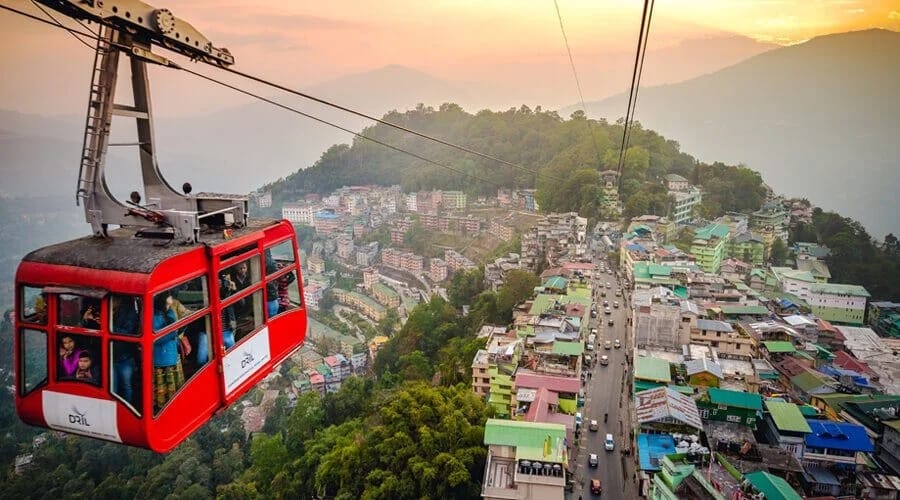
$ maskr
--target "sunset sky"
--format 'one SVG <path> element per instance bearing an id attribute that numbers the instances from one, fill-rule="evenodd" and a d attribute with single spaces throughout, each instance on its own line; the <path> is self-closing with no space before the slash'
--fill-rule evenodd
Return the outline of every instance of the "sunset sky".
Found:
<path id="1" fill-rule="evenodd" d="M 310 2 L 275 0 L 160 0 L 153 5 L 168 8 L 235 55 L 238 69 L 303 88 L 347 74 L 395 64 L 411 67 L 447 80 L 502 82 L 504 78 L 527 79 L 530 72 L 552 75 L 571 87 L 571 94 L 550 105 L 575 102 L 574 85 L 552 0 L 389 0 Z M 763 42 L 792 44 L 823 34 L 879 27 L 900 31 L 900 4 L 895 0 L 681 0 L 656 3 L 649 50 L 659 50 L 686 40 L 738 34 Z M 93 53 L 68 34 L 5 11 L 0 11 L 0 59 L 5 75 L 0 81 L 0 109 L 49 114 L 82 112 Z M 596 99 L 627 88 L 627 81 L 603 82 L 605 70 L 628 59 L 634 50 L 642 3 L 638 0 L 558 0 L 587 99 Z M 241 97 L 196 86 L 199 97 L 177 103 L 163 98 L 159 113 L 190 114 L 242 102 Z M 182 75 L 159 77 L 159 91 L 164 94 L 196 83 L 184 83 Z M 21 0 L 0 0 L 3 4 L 41 15 L 31 3 Z M 655 82 L 664 83 L 666 75 L 657 75 Z"/>

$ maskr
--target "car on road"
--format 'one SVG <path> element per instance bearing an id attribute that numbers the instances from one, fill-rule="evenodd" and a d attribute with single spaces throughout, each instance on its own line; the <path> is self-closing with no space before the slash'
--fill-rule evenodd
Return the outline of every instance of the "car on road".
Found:
<path id="1" fill-rule="evenodd" d="M 576 427 L 582 426 L 583 422 L 583 418 L 581 412 L 577 412 L 575 415 L 575 419 Z"/>
<path id="2" fill-rule="evenodd" d="M 606 282 L 605 287 L 606 285 L 606 289 L 611 289 L 611 284 L 608 282 Z"/>
<path id="3" fill-rule="evenodd" d="M 608 340 L 606 340 L 604 344 L 604 349 L 608 350 L 612 349 L 612 342 Z"/>
<path id="4" fill-rule="evenodd" d="M 607 451 L 612 451 L 614 450 L 614 446 L 613 435 L 609 433 L 607 433 L 605 439 L 604 446 Z"/>
<path id="5" fill-rule="evenodd" d="M 609 359 L 607 355 L 602 355 L 600 359 L 600 364 L 603 365 L 608 365 L 609 363 Z"/>
<path id="6" fill-rule="evenodd" d="M 594 349 L 594 344 L 590 342 L 586 343 L 586 349 L 589 351 L 593 351 Z"/>
<path id="7" fill-rule="evenodd" d="M 621 291 L 619 290 L 618 289 L 615 293 L 616 296 L 619 297 L 621 296 Z"/>
<path id="8" fill-rule="evenodd" d="M 591 453 L 590 455 L 589 453 L 589 458 L 588 462 L 589 466 L 594 468 L 598 467 L 599 463 L 599 459 L 597 454 L 593 453 Z"/>
<path id="9" fill-rule="evenodd" d="M 595 310 L 591 310 L 590 316 L 592 317 L 590 318 L 596 318 L 597 316 L 597 311 Z"/>
<path id="10" fill-rule="evenodd" d="M 608 325 L 610 326 L 614 326 L 614 321 L 612 317 L 610 317 L 608 321 Z"/>
<path id="11" fill-rule="evenodd" d="M 619 339 L 617 337 L 614 342 L 614 346 L 615 348 L 619 348 L 621 347 L 621 343 Z"/>
<path id="12" fill-rule="evenodd" d="M 619 308 L 619 303 L 618 301 L 614 301 L 613 303 L 613 307 L 615 308 Z"/>
<path id="13" fill-rule="evenodd" d="M 601 495 L 602 491 L 602 484 L 600 479 L 595 478 L 591 480 L 590 489 L 591 493 L 597 495 Z"/>
<path id="14" fill-rule="evenodd" d="M 592 419 L 590 422 L 589 426 L 589 430 L 592 431 L 597 431 L 599 427 L 598 421 Z"/>
<path id="15" fill-rule="evenodd" d="M 605 316 L 606 315 L 610 315 L 611 313 L 611 309 L 608 307 L 606 307 L 604 311 Z"/>
<path id="16" fill-rule="evenodd" d="M 603 290 L 601 292 L 601 297 L 606 297 L 606 292 L 607 291 Z"/>
<path id="17" fill-rule="evenodd" d="M 604 300 L 603 302 L 603 306 L 606 308 L 610 307 L 609 306 L 609 302 L 608 300 Z"/>

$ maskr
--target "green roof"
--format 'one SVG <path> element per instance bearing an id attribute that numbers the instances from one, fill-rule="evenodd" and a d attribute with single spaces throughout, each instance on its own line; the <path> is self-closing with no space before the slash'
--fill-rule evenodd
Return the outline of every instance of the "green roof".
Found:
<path id="1" fill-rule="evenodd" d="M 796 349 L 793 344 L 789 341 L 765 341 L 761 343 L 765 346 L 769 353 L 795 353 Z"/>
<path id="2" fill-rule="evenodd" d="M 806 392 L 808 392 L 824 385 L 830 385 L 829 382 L 814 373 L 808 371 L 795 376 L 790 379 L 791 383 Z"/>
<path id="3" fill-rule="evenodd" d="M 769 313 L 769 310 L 763 306 L 739 306 L 723 305 L 721 308 L 722 313 L 726 315 L 764 315 Z"/>
<path id="4" fill-rule="evenodd" d="M 766 500 L 802 500 L 802 498 L 785 480 L 779 477 L 763 471 L 758 471 L 744 475 L 745 479 L 758 491 L 764 494 Z"/>
<path id="5" fill-rule="evenodd" d="M 561 463 L 565 460 L 564 456 L 568 451 L 561 445 L 566 436 L 566 426 L 559 424 L 550 424 L 539 422 L 523 422 L 512 420 L 502 420 L 490 417 L 484 425 L 484 444 L 491 445 L 511 446 L 516 448 L 516 460 L 539 460 L 543 462 L 554 462 Z"/>
<path id="6" fill-rule="evenodd" d="M 553 343 L 552 354 L 576 356 L 581 355 L 584 351 L 584 344 L 577 342 L 556 341 Z"/>
<path id="7" fill-rule="evenodd" d="M 586 287 L 577 287 L 569 288 L 567 294 L 538 294 L 533 301 L 529 314 L 538 315 L 548 311 L 557 300 L 562 304 L 567 304 L 572 303 L 579 304 L 587 308 L 591 305 L 591 291 Z"/>
<path id="8" fill-rule="evenodd" d="M 810 288 L 810 293 L 819 293 L 835 295 L 846 295 L 866 297 L 870 297 L 870 295 L 864 287 L 858 285 L 829 283 L 815 283 Z"/>
<path id="9" fill-rule="evenodd" d="M 819 413 L 818 409 L 811 405 L 805 404 L 799 406 L 799 410 L 804 417 L 818 417 Z"/>
<path id="10" fill-rule="evenodd" d="M 762 410 L 762 399 L 760 395 L 745 392 L 714 388 L 710 388 L 708 391 L 710 402 L 714 404 L 722 404 L 727 406 L 757 410 Z"/>
<path id="11" fill-rule="evenodd" d="M 544 287 L 553 289 L 562 290 L 566 290 L 568 286 L 568 281 L 564 278 L 560 276 L 553 276 L 546 280 L 543 284 Z"/>
<path id="12" fill-rule="evenodd" d="M 695 392 L 694 388 L 690 386 L 678 385 L 668 385 L 669 388 L 683 394 L 688 395 L 693 395 Z M 655 388 L 653 387 L 647 387 L 650 388 Z M 638 392 L 640 391 L 635 391 Z"/>
<path id="13" fill-rule="evenodd" d="M 669 362 L 663 359 L 644 357 L 636 357 L 634 363 L 634 378 L 658 382 L 662 382 L 668 384 L 671 380 L 670 366 Z"/>
<path id="14" fill-rule="evenodd" d="M 800 357 L 810 361 L 814 361 L 815 359 L 813 356 L 803 351 L 797 351 L 793 353 L 795 357 Z"/>
<path id="15" fill-rule="evenodd" d="M 382 283 L 377 283 L 373 285 L 373 288 L 379 290 L 383 294 L 389 297 L 394 298 L 399 298 L 399 294 L 394 291 L 393 289 Z"/>
<path id="16" fill-rule="evenodd" d="M 643 261 L 638 261 L 633 264 L 633 274 L 635 278 L 649 279 L 653 277 L 667 277 L 671 275 L 672 270 L 669 266 Z"/>
<path id="17" fill-rule="evenodd" d="M 792 432 L 811 433 L 812 431 L 805 419 L 803 414 L 796 404 L 786 402 L 766 401 L 766 407 L 771 415 L 774 423 L 779 430 Z"/>
<path id="18" fill-rule="evenodd" d="M 728 236 L 730 229 L 727 225 L 717 224 L 710 224 L 695 231 L 695 239 L 699 239 L 708 240 L 714 237 L 721 239 L 725 239 Z"/>
<path id="19" fill-rule="evenodd" d="M 646 390 L 653 389 L 661 386 L 665 384 L 658 382 L 653 382 L 645 380 L 641 380 L 635 379 L 634 382 L 634 392 L 640 392 Z"/>

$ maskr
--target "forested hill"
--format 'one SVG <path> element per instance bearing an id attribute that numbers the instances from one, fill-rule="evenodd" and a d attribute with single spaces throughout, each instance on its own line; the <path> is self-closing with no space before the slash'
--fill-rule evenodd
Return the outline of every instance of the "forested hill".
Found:
<path id="1" fill-rule="evenodd" d="M 467 113 L 457 105 L 447 103 L 436 109 L 419 105 L 415 110 L 387 113 L 384 120 L 521 165 L 520 169 L 473 155 L 379 124 L 363 130 L 362 134 L 450 167 L 438 166 L 358 137 L 352 145 L 335 145 L 325 152 L 316 164 L 266 186 L 273 191 L 273 206 L 299 199 L 306 193 L 327 193 L 338 187 L 355 184 L 400 184 L 405 191 L 428 189 L 461 190 L 471 195 L 494 195 L 498 187 L 517 188 L 537 188 L 542 207 L 547 210 L 562 211 L 576 210 L 587 216 L 596 215 L 600 181 L 598 171 L 615 168 L 618 158 L 623 126 L 602 121 L 588 121 L 580 111 L 565 119 L 553 111 L 522 107 L 501 112 L 483 111 L 476 114 Z M 678 144 L 638 125 L 633 130 L 621 185 L 621 193 L 626 203 L 626 215 L 666 214 L 668 198 L 659 180 L 666 173 L 677 173 L 690 179 L 695 177 L 695 158 L 680 151 Z M 743 210 L 758 208 L 764 194 L 759 175 L 749 170 L 716 164 L 712 175 L 696 180 L 710 192 L 706 211 Z"/>

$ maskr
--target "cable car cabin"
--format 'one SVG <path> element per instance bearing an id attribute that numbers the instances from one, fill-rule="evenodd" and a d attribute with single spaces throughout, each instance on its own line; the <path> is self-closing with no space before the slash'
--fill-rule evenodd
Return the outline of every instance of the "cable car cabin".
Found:
<path id="1" fill-rule="evenodd" d="M 17 413 L 25 423 L 165 452 L 174 448 L 215 414 L 238 399 L 303 343 L 307 325 L 295 232 L 287 221 L 254 221 L 230 234 L 204 235 L 200 244 L 182 244 L 175 241 L 137 237 L 133 229 L 117 229 L 107 238 L 88 237 L 43 248 L 27 255 L 17 270 L 15 356 Z"/>

